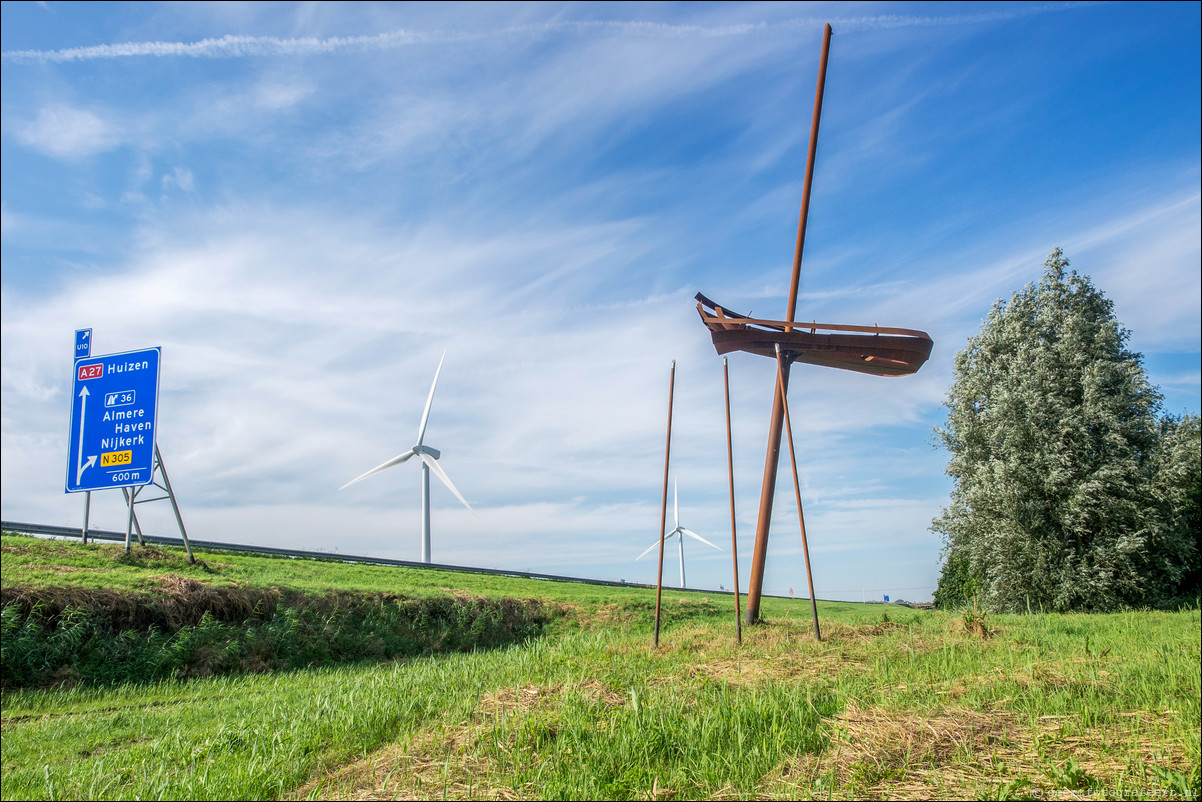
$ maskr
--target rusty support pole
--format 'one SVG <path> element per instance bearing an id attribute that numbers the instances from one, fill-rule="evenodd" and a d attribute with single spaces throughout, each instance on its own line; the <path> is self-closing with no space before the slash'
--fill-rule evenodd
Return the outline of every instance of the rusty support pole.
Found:
<path id="1" fill-rule="evenodd" d="M 768 443 L 747 600 L 746 620 L 750 625 L 758 621 L 769 532 L 778 464 L 784 412 L 781 399 L 786 390 L 789 372 L 787 363 L 783 371 L 779 371 L 770 424 Z M 832 29 L 827 23 L 824 33 L 810 137 L 788 307 L 785 323 L 792 323 L 795 316 L 801 266 L 810 201 L 819 127 Z"/>
<path id="2" fill-rule="evenodd" d="M 782 390 L 782 404 L 784 408 L 784 416 L 793 474 L 796 499 L 807 579 L 812 608 L 814 628 L 816 640 L 821 641 L 821 637 L 816 606 L 816 598 L 813 584 L 805 525 L 799 485 L 799 476 L 791 427 L 790 415 L 787 404 L 787 398 Z M 783 373 L 785 361 L 782 356 L 780 345 L 776 344 L 776 349 L 778 372 L 778 376 Z M 783 378 L 777 385 L 783 387 Z"/>
<path id="3" fill-rule="evenodd" d="M 736 631 L 737 644 L 741 644 L 741 630 L 742 624 L 740 606 L 740 591 L 738 565 L 736 526 L 736 517 L 733 472 L 733 452 L 728 367 L 725 356 L 723 363 L 728 455 L 728 471 L 731 521 L 732 557 L 733 570 Z"/>
<path id="4" fill-rule="evenodd" d="M 663 567 L 666 524 L 666 504 L 668 488 L 671 436 L 675 367 L 675 360 L 671 362 L 668 408 L 667 433 L 665 452 L 664 477 L 661 513 L 661 531 L 657 579 L 657 587 L 653 645 L 658 648 L 659 641 Z"/>

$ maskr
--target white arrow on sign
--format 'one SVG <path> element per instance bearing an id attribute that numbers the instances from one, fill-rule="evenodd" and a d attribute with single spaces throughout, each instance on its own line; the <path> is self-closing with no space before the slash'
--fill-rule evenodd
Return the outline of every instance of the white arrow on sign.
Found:
<path id="1" fill-rule="evenodd" d="M 86 409 L 86 400 L 89 394 L 86 384 L 81 390 L 79 394 L 81 401 L 80 405 L 81 413 L 79 441 L 79 448 L 76 486 L 81 483 L 82 473 L 88 468 L 94 465 L 96 461 L 96 456 L 94 455 L 88 457 L 85 464 L 83 453 L 85 413 Z"/>

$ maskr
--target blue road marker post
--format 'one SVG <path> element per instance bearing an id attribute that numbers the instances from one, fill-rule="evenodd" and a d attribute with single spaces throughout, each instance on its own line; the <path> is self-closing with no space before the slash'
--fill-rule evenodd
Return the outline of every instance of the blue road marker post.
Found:
<path id="1" fill-rule="evenodd" d="M 75 340 L 74 359 L 89 357 L 91 353 L 92 328 L 76 330 L 75 335 Z"/>

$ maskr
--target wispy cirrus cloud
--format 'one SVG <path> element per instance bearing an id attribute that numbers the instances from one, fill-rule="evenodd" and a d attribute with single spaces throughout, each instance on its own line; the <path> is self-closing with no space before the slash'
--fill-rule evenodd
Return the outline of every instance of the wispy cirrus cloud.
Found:
<path id="1" fill-rule="evenodd" d="M 370 35 L 322 37 L 292 37 L 228 35 L 191 42 L 152 41 L 109 44 L 51 50 L 16 50 L 3 53 L 4 61 L 60 63 L 104 59 L 151 57 L 222 58 L 317 55 L 346 51 L 373 51 L 434 44 L 468 44 L 493 39 L 534 38 L 548 34 L 609 35 L 655 39 L 696 39 L 746 37 L 772 31 L 809 28 L 827 21 L 842 30 L 975 25 L 1000 22 L 1033 15 L 1081 8 L 1092 3 L 1064 3 L 1023 7 L 984 13 L 940 16 L 880 15 L 825 18 L 799 18 L 721 25 L 699 25 L 649 21 L 559 20 L 478 30 L 396 30 Z"/>

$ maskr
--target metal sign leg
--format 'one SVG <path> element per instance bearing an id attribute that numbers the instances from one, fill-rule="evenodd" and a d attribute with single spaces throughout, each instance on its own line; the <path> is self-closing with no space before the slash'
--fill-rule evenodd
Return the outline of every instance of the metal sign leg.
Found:
<path id="1" fill-rule="evenodd" d="M 123 494 L 128 504 L 137 504 L 136 497 L 140 488 L 121 487 Z M 137 519 L 136 510 L 133 513 L 133 530 L 137 537 L 140 545 L 145 546 L 145 542 L 138 518 Z"/>
<path id="2" fill-rule="evenodd" d="M 125 543 L 125 552 L 128 554 L 131 550 L 131 537 L 134 519 L 134 500 L 133 495 L 128 492 L 126 488 L 122 488 L 128 503 L 128 516 Z"/>
<path id="3" fill-rule="evenodd" d="M 82 542 L 87 545 L 89 527 L 90 511 L 91 491 L 87 491 L 85 494 L 85 503 L 84 516 L 82 530 Z"/>
<path id="4" fill-rule="evenodd" d="M 175 495 L 172 488 L 160 453 L 156 442 L 155 449 L 155 455 L 158 465 L 160 473 L 163 479 L 165 489 L 170 500 L 185 547 L 189 562 L 194 564 L 195 560 L 185 528 Z"/>
<path id="5" fill-rule="evenodd" d="M 154 450 L 152 470 L 152 484 L 164 491 L 165 495 L 153 498 L 138 500 L 137 496 L 148 486 L 136 487 L 121 487 L 122 492 L 129 507 L 129 521 L 127 527 L 126 550 L 129 551 L 131 535 L 136 532 L 140 544 L 145 545 L 142 529 L 136 514 L 134 505 L 138 503 L 147 503 L 166 499 L 170 501 L 190 564 L 196 562 L 176 498 L 158 448 L 156 443 Z M 154 483 L 153 478 L 156 470 L 162 480 L 162 484 Z"/>

